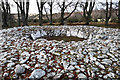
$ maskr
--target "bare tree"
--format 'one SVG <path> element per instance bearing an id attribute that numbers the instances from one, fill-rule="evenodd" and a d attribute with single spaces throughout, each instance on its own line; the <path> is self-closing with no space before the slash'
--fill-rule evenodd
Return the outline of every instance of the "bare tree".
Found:
<path id="1" fill-rule="evenodd" d="M 54 24 L 53 23 L 52 15 L 53 11 L 53 5 L 54 1 L 52 0 L 50 1 L 52 2 L 48 2 L 48 4 L 50 8 L 50 25 Z"/>
<path id="2" fill-rule="evenodd" d="M 95 5 L 95 0 L 85 0 L 87 1 L 83 2 L 80 4 L 83 9 L 83 16 L 85 19 L 86 23 L 84 24 L 89 25 L 89 21 L 90 22 L 92 17 L 91 16 L 91 15 L 93 11 L 93 9 Z"/>
<path id="3" fill-rule="evenodd" d="M 115 4 L 115 8 L 114 9 L 116 14 L 118 18 L 118 23 L 120 23 L 120 0 L 117 2 L 113 3 L 114 6 Z"/>
<path id="4" fill-rule="evenodd" d="M 44 5 L 44 11 L 45 9 L 47 19 L 50 21 L 50 25 L 54 24 L 53 23 L 53 17 L 52 19 L 53 13 L 53 6 L 54 0 L 49 0 L 51 1 L 47 2 L 49 6 L 50 10 L 49 8 L 50 15 L 48 15 L 47 9 Z M 49 18 L 49 16 L 50 16 L 50 17 Z"/>
<path id="5" fill-rule="evenodd" d="M 64 21 L 71 16 L 76 9 L 78 4 L 78 2 L 75 3 L 74 8 L 72 11 L 73 12 L 70 12 L 68 16 L 64 17 L 65 15 L 65 11 L 73 2 L 73 0 L 67 4 L 66 5 L 66 0 L 64 0 L 60 6 L 60 3 L 57 3 L 61 10 L 61 23 L 59 24 L 64 25 Z"/>
<path id="6" fill-rule="evenodd" d="M 2 14 L 1 5 L 1 1 L 0 3 L 0 29 L 2 29 Z"/>
<path id="7" fill-rule="evenodd" d="M 2 0 L 2 10 L 3 10 L 2 14 L 3 26 L 4 27 L 12 26 L 9 24 L 11 24 L 10 21 L 10 16 L 11 18 L 10 14 L 11 16 L 10 7 L 10 3 L 9 5 L 8 0 L 3 0 L 5 1 Z"/>
<path id="8" fill-rule="evenodd" d="M 20 9 L 22 20 L 22 22 L 23 26 L 28 25 L 28 19 L 29 7 L 29 0 L 24 1 L 26 0 L 18 0 L 20 1 L 16 0 L 18 1 L 15 0 L 13 1 L 18 5 L 16 6 Z M 18 15 L 18 17 L 19 17 L 19 16 Z"/>
<path id="9" fill-rule="evenodd" d="M 111 19 L 112 9 L 112 0 L 110 2 L 110 7 L 109 9 L 109 4 L 108 0 L 106 0 L 106 19 L 105 24 L 107 27 L 110 17 Z"/>
<path id="10" fill-rule="evenodd" d="M 36 0 L 37 5 L 39 13 L 39 25 L 42 26 L 43 24 L 43 9 L 46 2 L 47 1 L 39 0 L 41 1 Z"/>

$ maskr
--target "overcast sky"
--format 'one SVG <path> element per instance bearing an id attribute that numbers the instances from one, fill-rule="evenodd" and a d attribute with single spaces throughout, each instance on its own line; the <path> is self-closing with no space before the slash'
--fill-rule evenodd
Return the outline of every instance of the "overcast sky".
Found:
<path id="1" fill-rule="evenodd" d="M 30 5 L 29 14 L 38 14 L 38 9 L 36 4 L 36 0 L 30 0 Z M 14 4 L 13 0 L 9 0 L 9 1 L 12 5 L 11 10 L 12 13 L 17 13 L 17 7 L 15 3 Z M 59 8 L 55 6 L 53 12 L 54 13 L 56 13 L 60 11 L 60 9 Z M 104 2 L 105 2 L 105 0 L 99 0 L 97 1 Z M 115 1 L 119 1 L 117 0 L 112 0 Z M 109 1 L 111 0 L 107 0 Z M 58 1 L 59 1 L 60 0 L 58 0 Z M 68 1 L 69 1 L 70 0 L 68 0 Z M 47 5 L 46 6 L 47 8 Z M 45 12 L 44 11 L 44 13 L 45 13 Z"/>

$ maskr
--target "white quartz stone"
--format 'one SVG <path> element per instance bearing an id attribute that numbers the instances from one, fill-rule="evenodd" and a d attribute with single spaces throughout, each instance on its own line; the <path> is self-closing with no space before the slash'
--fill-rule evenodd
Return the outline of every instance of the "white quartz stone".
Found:
<path id="1" fill-rule="evenodd" d="M 31 69 L 29 68 L 31 67 L 26 64 L 25 64 L 20 65 L 26 68 L 27 69 Z"/>
<path id="2" fill-rule="evenodd" d="M 84 57 L 84 55 L 82 54 L 77 54 L 77 59 L 80 60 L 78 59 L 83 59 Z"/>
<path id="3" fill-rule="evenodd" d="M 77 37 L 82 38 L 84 37 L 83 32 L 79 31 L 77 35 Z"/>
<path id="4" fill-rule="evenodd" d="M 75 67 L 76 69 L 80 69 L 80 67 L 76 65 Z"/>
<path id="5" fill-rule="evenodd" d="M 60 56 L 60 53 L 52 53 L 58 56 Z"/>
<path id="6" fill-rule="evenodd" d="M 29 77 L 31 79 L 39 79 L 45 75 L 46 74 L 45 71 L 44 71 L 40 69 L 35 69 L 31 74 Z"/>
<path id="7" fill-rule="evenodd" d="M 70 62 L 71 65 L 77 65 L 77 63 L 75 62 Z"/>
<path id="8" fill-rule="evenodd" d="M 68 71 L 69 70 L 71 71 L 75 69 L 75 67 L 71 65 L 68 67 Z"/>
<path id="9" fill-rule="evenodd" d="M 68 78 L 73 78 L 74 76 L 71 72 L 68 76 Z"/>
<path id="10" fill-rule="evenodd" d="M 80 68 L 80 69 L 83 73 L 85 70 L 84 68 Z"/>
<path id="11" fill-rule="evenodd" d="M 69 63 L 65 61 L 63 61 L 63 66 L 65 70 L 68 69 Z"/>
<path id="12" fill-rule="evenodd" d="M 58 79 L 63 75 L 61 73 L 57 73 L 54 77 L 54 79 Z"/>
<path id="13" fill-rule="evenodd" d="M 88 55 L 86 55 L 85 59 L 84 57 L 84 62 L 88 63 L 89 62 Z"/>
<path id="14" fill-rule="evenodd" d="M 40 64 L 36 64 L 35 67 L 35 68 L 40 67 Z"/>
<path id="15" fill-rule="evenodd" d="M 14 66 L 16 64 L 12 62 L 13 63 L 8 63 L 7 67 L 11 67 L 10 68 Z"/>
<path id="16" fill-rule="evenodd" d="M 115 57 L 113 54 L 109 53 L 106 54 L 110 56 L 113 58 Z"/>
<path id="17" fill-rule="evenodd" d="M 102 64 L 97 61 L 95 61 L 95 64 L 100 67 L 100 68 L 105 69 L 105 68 Z"/>
<path id="18" fill-rule="evenodd" d="M 9 73 L 4 73 L 3 75 L 4 77 L 8 77 L 9 75 Z"/>
<path id="19" fill-rule="evenodd" d="M 106 75 L 110 78 L 115 78 L 115 74 L 111 72 L 110 73 Z"/>
<path id="20" fill-rule="evenodd" d="M 83 79 L 87 78 L 86 75 L 85 75 L 82 73 L 80 73 L 79 75 L 78 73 L 78 77 L 79 79 L 83 78 Z"/>
<path id="21" fill-rule="evenodd" d="M 113 62 L 109 59 L 103 59 L 102 61 L 107 63 L 110 64 Z"/>
<path id="22" fill-rule="evenodd" d="M 21 55 L 22 56 L 24 56 L 29 57 L 30 56 L 29 52 L 24 51 Z"/>
<path id="23" fill-rule="evenodd" d="M 28 61 L 29 57 L 26 57 L 26 59 L 21 59 L 20 62 L 22 64 Z"/>

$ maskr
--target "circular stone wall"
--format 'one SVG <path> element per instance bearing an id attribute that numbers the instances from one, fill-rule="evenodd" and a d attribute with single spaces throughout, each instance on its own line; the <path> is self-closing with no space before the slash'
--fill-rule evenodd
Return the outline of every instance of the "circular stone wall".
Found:
<path id="1" fill-rule="evenodd" d="M 81 28 L 82 29 L 73 27 L 68 28 L 70 27 L 64 27 L 66 26 L 62 27 L 59 27 L 56 26 L 52 27 L 43 27 L 36 30 L 38 31 L 33 31 L 35 32 L 31 34 L 31 37 L 33 40 L 41 38 L 44 38 L 48 40 L 55 40 L 53 39 L 57 40 L 61 41 L 59 40 L 70 41 L 81 41 L 86 40 L 89 36 L 88 32 L 85 31 Z"/>

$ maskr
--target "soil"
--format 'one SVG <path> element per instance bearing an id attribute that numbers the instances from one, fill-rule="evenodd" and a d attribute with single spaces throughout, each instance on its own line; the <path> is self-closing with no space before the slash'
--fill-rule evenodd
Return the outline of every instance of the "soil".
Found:
<path id="1" fill-rule="evenodd" d="M 67 42 L 72 41 L 82 41 L 87 39 L 81 38 L 70 36 L 47 36 L 45 37 L 41 37 L 48 40 L 55 40 L 59 41 L 63 40 Z"/>

